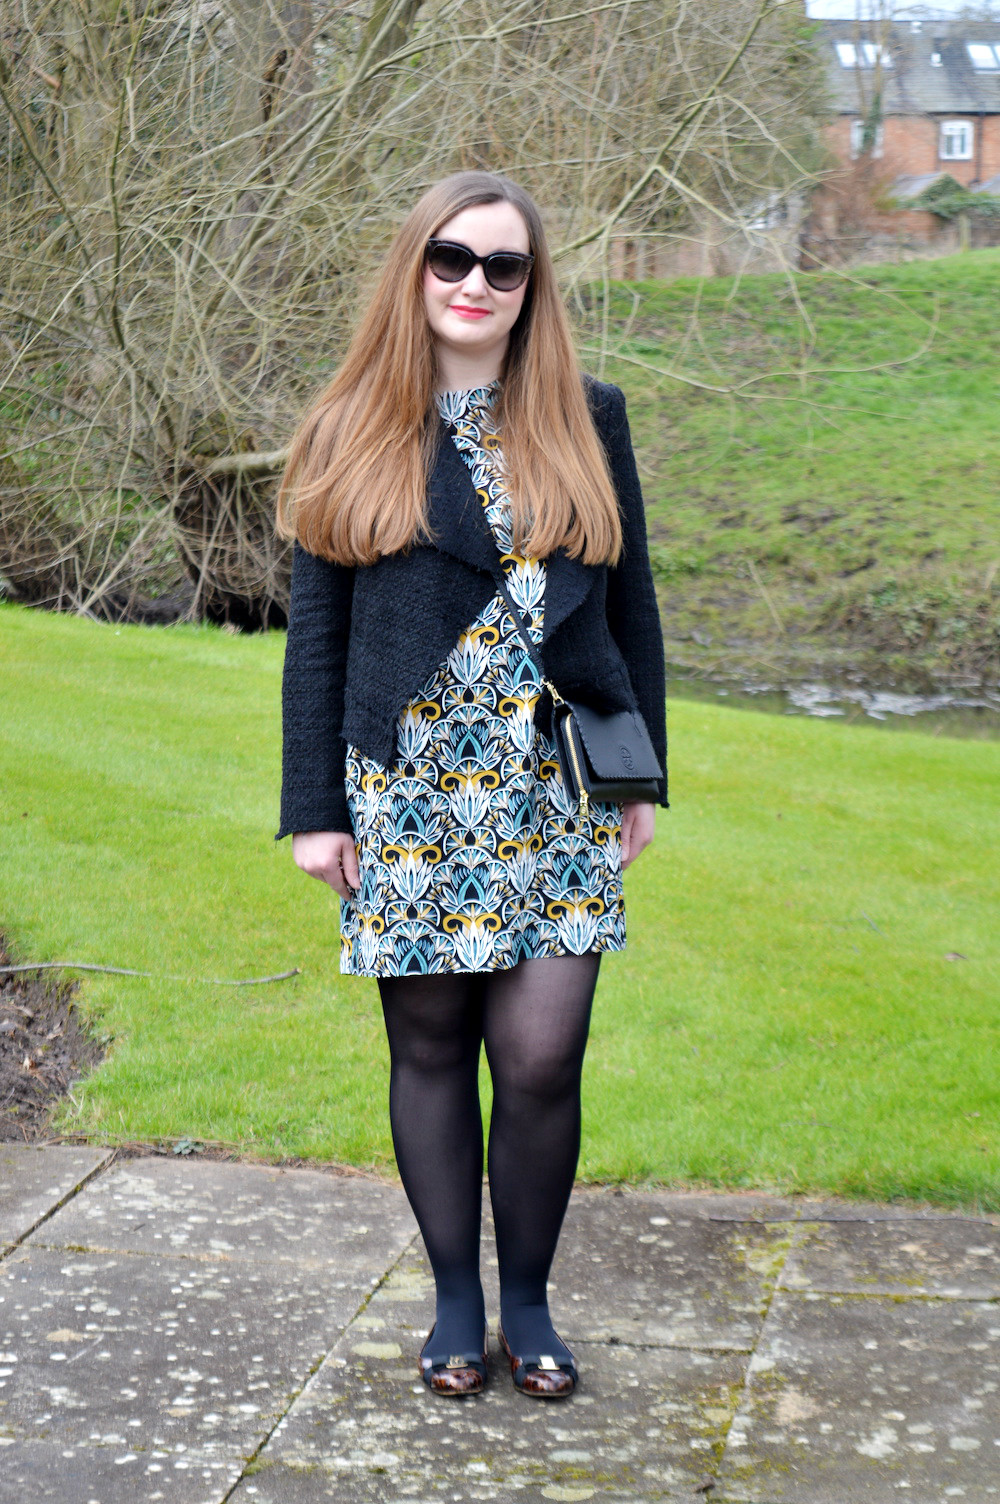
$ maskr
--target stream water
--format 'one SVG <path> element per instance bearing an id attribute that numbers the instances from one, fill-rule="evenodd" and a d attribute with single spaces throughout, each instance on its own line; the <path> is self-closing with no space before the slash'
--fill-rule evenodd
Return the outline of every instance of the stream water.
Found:
<path id="1" fill-rule="evenodd" d="M 667 688 L 668 698 L 722 702 L 732 706 L 774 713 L 839 719 L 844 722 L 896 730 L 915 730 L 926 734 L 978 739 L 1000 739 L 1000 689 L 976 687 L 954 688 L 927 694 L 814 681 L 785 685 L 717 682 L 696 676 L 676 674 L 668 677 Z"/>

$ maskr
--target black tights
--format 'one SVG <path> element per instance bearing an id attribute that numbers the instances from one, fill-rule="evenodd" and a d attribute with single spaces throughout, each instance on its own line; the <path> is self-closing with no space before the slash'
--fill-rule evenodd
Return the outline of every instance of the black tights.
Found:
<path id="1" fill-rule="evenodd" d="M 489 1186 L 496 1230 L 501 1296 L 501 1322 L 513 1352 L 569 1356 L 554 1334 L 548 1311 L 547 1281 L 574 1178 L 580 1146 L 580 1079 L 601 953 L 523 960 L 509 970 L 378 979 L 391 1054 L 390 1115 L 397 1164 L 426 1246 L 436 1281 L 437 1311 L 433 1354 L 481 1352 L 485 1316 L 479 1266 L 483 1147 L 478 1078 L 480 1047 L 485 1045 L 494 1091 L 488 1154 Z"/>

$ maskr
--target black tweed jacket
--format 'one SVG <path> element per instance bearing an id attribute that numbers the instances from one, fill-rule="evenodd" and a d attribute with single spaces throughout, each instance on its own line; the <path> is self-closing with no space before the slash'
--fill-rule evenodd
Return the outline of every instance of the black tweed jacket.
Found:
<path id="1" fill-rule="evenodd" d="M 428 516 L 435 543 L 381 558 L 372 566 L 348 567 L 326 562 L 295 544 L 283 686 L 283 771 L 279 838 L 296 831 L 352 831 L 345 789 L 345 745 L 353 745 L 385 767 L 393 760 L 397 718 L 494 595 L 501 568 L 499 553 L 467 467 L 443 426 L 437 459 L 429 479 Z M 595 425 L 605 447 L 622 514 L 623 550 L 617 566 L 588 566 L 558 550 L 547 559 L 542 651 L 545 672 L 563 695 L 603 710 L 640 709 L 662 766 L 666 768 L 663 641 L 647 549 L 644 509 L 621 390 L 589 379 L 588 394 Z M 536 705 L 535 722 L 548 730 L 551 705 L 547 694 Z M 658 802 L 668 804 L 665 777 Z"/>

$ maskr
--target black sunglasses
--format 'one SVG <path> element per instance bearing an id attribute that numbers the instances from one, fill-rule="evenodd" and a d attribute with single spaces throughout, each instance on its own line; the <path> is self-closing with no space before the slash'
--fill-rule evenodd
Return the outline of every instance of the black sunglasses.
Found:
<path id="1" fill-rule="evenodd" d="M 534 259 L 533 255 L 498 250 L 483 257 L 475 255 L 471 249 L 460 243 L 432 238 L 428 240 L 425 256 L 426 264 L 437 279 L 450 283 L 462 281 L 476 265 L 482 265 L 486 282 L 495 290 L 508 291 L 516 289 L 528 278 Z"/>

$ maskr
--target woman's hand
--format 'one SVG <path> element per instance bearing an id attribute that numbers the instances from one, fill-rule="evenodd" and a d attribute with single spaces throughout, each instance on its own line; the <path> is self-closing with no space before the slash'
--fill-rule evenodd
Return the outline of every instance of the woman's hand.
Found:
<path id="1" fill-rule="evenodd" d="M 622 855 L 622 869 L 624 870 L 652 841 L 655 831 L 655 805 L 650 802 L 633 802 L 624 804 L 621 831 Z"/>
<path id="2" fill-rule="evenodd" d="M 345 832 L 303 832 L 293 834 L 292 841 L 293 858 L 297 866 L 309 875 L 326 882 L 344 899 L 349 899 L 360 884 L 360 878 L 356 848 L 353 836 Z"/>

